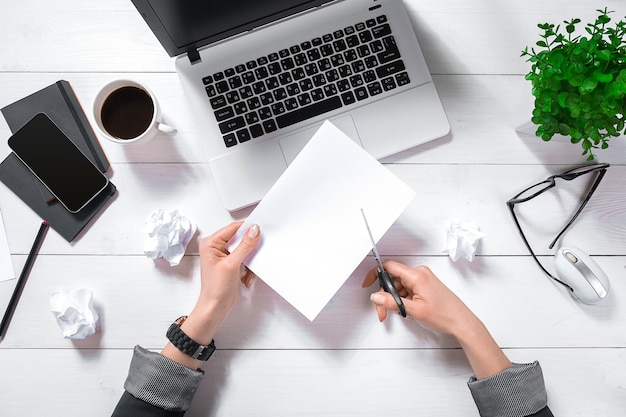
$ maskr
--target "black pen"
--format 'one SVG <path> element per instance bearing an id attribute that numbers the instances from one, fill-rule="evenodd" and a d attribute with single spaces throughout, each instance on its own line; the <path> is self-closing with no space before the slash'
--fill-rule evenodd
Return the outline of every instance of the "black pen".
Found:
<path id="1" fill-rule="evenodd" d="M 0 326 L 0 339 L 4 338 L 7 329 L 16 306 L 36 257 L 44 238 L 49 225 L 45 220 L 41 225 L 25 263 L 13 292 L 12 296 L 8 305 Z"/>

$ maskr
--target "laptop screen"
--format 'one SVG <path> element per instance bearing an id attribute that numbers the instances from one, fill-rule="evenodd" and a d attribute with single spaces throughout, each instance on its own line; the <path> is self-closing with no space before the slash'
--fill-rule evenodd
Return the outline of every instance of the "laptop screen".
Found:
<path id="1" fill-rule="evenodd" d="M 218 1 L 196 0 L 132 0 L 135 5 L 170 56 L 176 56 L 186 52 L 194 51 L 201 47 L 313 7 L 318 6 L 332 0 L 224 0 Z"/>

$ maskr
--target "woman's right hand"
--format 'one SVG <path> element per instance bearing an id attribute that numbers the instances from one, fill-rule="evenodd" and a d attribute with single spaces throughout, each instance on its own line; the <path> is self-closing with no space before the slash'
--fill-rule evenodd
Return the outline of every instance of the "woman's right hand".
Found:
<path id="1" fill-rule="evenodd" d="M 420 266 L 413 268 L 391 260 L 385 260 L 384 265 L 385 269 L 390 275 L 404 303 L 408 317 L 417 321 L 426 327 L 437 332 L 451 334 L 455 336 L 468 324 L 478 320 L 468 307 L 449 289 L 444 285 L 428 267 Z M 372 294 L 370 298 L 376 307 L 378 317 L 381 322 L 385 320 L 390 310 L 398 312 L 397 306 L 391 295 L 381 290 Z M 377 269 L 375 268 L 368 272 L 363 282 L 363 287 L 367 287 L 378 281 Z"/>
<path id="2" fill-rule="evenodd" d="M 463 349 L 475 374 L 476 378 L 481 379 L 494 375 L 511 366 L 511 363 L 495 341 L 485 326 L 472 311 L 425 266 L 412 268 L 394 261 L 388 260 L 384 262 L 385 269 L 390 274 L 406 308 L 407 317 L 416 320 L 426 327 L 437 332 L 450 334 L 455 337 Z M 375 304 L 380 322 L 386 319 L 389 310 L 398 312 L 398 308 L 391 294 L 381 291 L 371 294 L 371 301 Z M 364 288 L 377 281 L 377 269 L 375 268 L 367 273 L 363 283 Z"/>

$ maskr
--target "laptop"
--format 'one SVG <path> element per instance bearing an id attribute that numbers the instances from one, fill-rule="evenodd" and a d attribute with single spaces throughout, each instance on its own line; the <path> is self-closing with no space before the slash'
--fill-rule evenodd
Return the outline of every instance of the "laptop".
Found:
<path id="1" fill-rule="evenodd" d="M 226 209 L 234 211 L 259 202 L 325 120 L 329 120 L 378 160 L 447 134 L 450 127 L 402 0 L 231 0 L 219 1 L 191 0 L 131 0 L 170 56 L 175 57 L 175 67 L 194 118 L 206 133 L 203 144 L 220 197 Z"/>

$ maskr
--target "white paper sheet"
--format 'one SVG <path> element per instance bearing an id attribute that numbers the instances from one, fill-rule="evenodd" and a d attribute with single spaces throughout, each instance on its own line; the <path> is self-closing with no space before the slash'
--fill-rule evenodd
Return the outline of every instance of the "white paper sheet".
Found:
<path id="1" fill-rule="evenodd" d="M 331 123 L 326 121 L 250 215 L 228 247 L 234 248 L 250 224 L 260 224 L 261 242 L 244 264 L 312 322 L 369 252 L 371 245 L 361 211 L 365 212 L 375 241 L 379 240 L 397 219 L 415 196 L 415 192 Z"/>
<path id="2" fill-rule="evenodd" d="M 9 248 L 3 221 L 1 213 L 0 214 L 0 282 L 10 280 L 16 278 L 11 258 L 10 250 Z"/>

